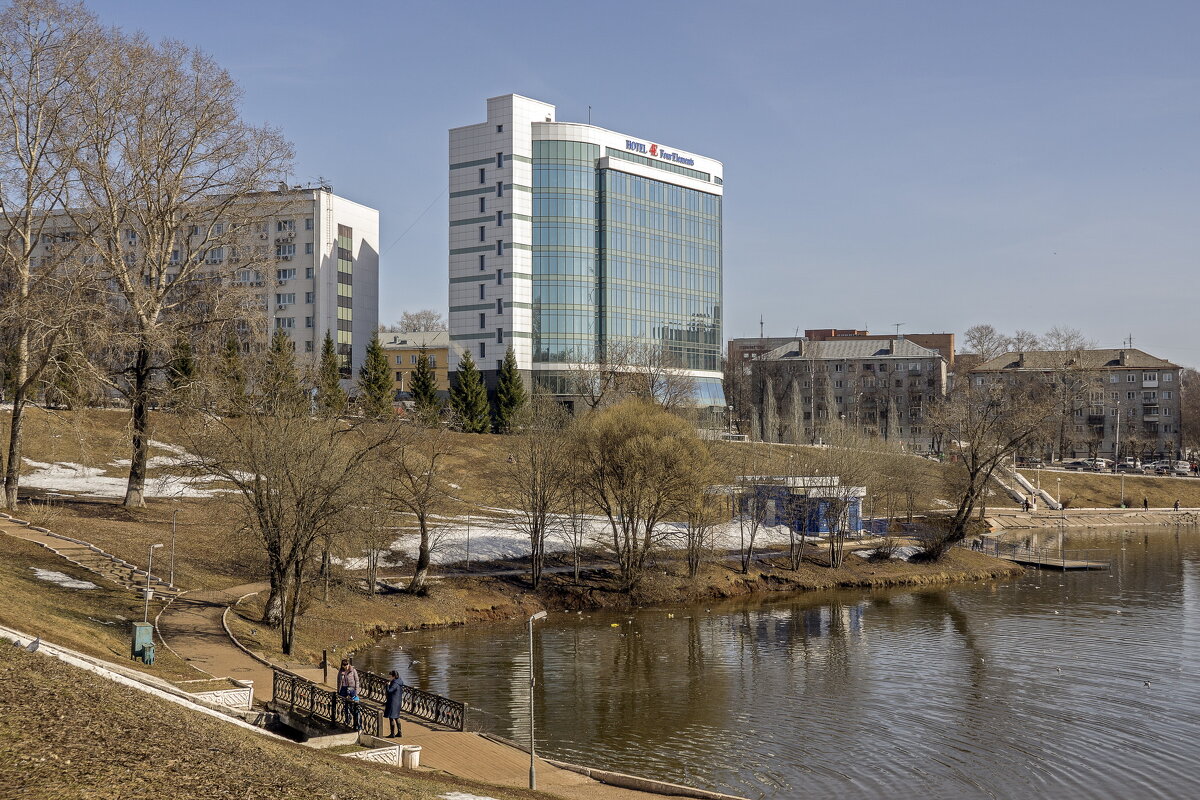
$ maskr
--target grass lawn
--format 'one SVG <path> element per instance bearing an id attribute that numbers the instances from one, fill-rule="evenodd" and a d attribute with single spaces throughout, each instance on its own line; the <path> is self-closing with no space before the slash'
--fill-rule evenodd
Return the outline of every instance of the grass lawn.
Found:
<path id="1" fill-rule="evenodd" d="M 453 791 L 504 799 L 546 797 L 532 792 L 484 786 L 434 774 L 412 775 L 396 768 L 370 764 L 257 734 L 71 667 L 48 656 L 8 646 L 0 649 L 0 753 L 0 796 L 26 800 L 101 799 L 168 797 L 177 800 L 236 798 L 244 800 L 335 798 L 342 800 L 433 800 Z"/>
<path id="2" fill-rule="evenodd" d="M 1053 496 L 1059 490 L 1057 479 L 1061 479 L 1062 501 L 1070 508 L 1115 508 L 1120 505 L 1122 476 L 1109 473 L 1054 471 L 1042 470 L 1040 477 L 1041 487 Z M 1140 508 L 1144 497 L 1152 508 L 1170 508 L 1177 499 L 1182 507 L 1191 508 L 1200 507 L 1200 479 L 1153 476 L 1127 475 L 1124 479 L 1124 494 L 1126 506 Z M 1020 470 L 1027 479 L 1036 485 L 1038 478 L 1036 470 Z"/>

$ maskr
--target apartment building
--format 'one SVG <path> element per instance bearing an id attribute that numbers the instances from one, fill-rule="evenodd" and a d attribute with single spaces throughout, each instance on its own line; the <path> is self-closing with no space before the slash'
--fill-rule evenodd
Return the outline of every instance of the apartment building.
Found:
<path id="1" fill-rule="evenodd" d="M 433 370 L 438 393 L 449 393 L 449 333 L 445 331 L 411 331 L 398 333 L 381 334 L 381 343 L 394 376 L 394 395 L 397 400 L 409 399 L 412 376 L 418 365 L 420 356 L 423 352 Z"/>
<path id="2" fill-rule="evenodd" d="M 749 377 L 746 393 L 751 436 L 766 442 L 819 443 L 833 425 L 843 425 L 891 441 L 917 453 L 932 450 L 934 438 L 924 422 L 924 411 L 945 394 L 947 381 L 947 359 L 939 353 L 903 338 L 858 339 L 841 337 L 823 341 L 794 339 L 747 362 Z"/>
<path id="3" fill-rule="evenodd" d="M 1181 366 L 1135 348 L 1058 351 L 1009 352 L 973 367 L 968 376 L 976 383 L 1009 380 L 1016 376 L 1037 376 L 1046 382 L 1047 388 L 1062 397 L 1062 418 L 1046 438 L 1047 456 L 1065 458 L 1089 456 L 1146 458 L 1179 456 L 1182 446 Z"/>

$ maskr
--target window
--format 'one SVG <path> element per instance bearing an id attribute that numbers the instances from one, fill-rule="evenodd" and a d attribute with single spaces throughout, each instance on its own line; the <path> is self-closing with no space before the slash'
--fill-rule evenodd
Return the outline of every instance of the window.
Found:
<path id="1" fill-rule="evenodd" d="M 496 240 L 496 255 L 503 255 L 503 240 Z"/>
<path id="2" fill-rule="evenodd" d="M 304 303 L 309 304 L 315 303 L 315 292 L 305 292 L 305 296 Z"/>
<path id="3" fill-rule="evenodd" d="M 486 269 L 485 262 L 485 255 L 480 254 L 478 258 L 480 272 Z"/>
<path id="4" fill-rule="evenodd" d="M 312 279 L 314 276 L 314 267 L 305 267 L 305 279 Z"/>
<path id="5" fill-rule="evenodd" d="M 843 365 L 841 364 L 835 364 L 834 369 L 834 371 L 839 373 L 844 371 L 843 370 Z"/>
<path id="6" fill-rule="evenodd" d="M 314 218 L 306 218 L 305 223 L 305 230 L 311 231 L 314 227 Z"/>
<path id="7" fill-rule="evenodd" d="M 503 284 L 503 269 L 496 269 L 496 282 L 499 286 Z"/>
<path id="8" fill-rule="evenodd" d="M 1109 382 L 1112 383 L 1117 383 L 1119 380 L 1119 376 L 1115 374 L 1113 374 L 1109 376 Z"/>
<path id="9" fill-rule="evenodd" d="M 223 235 L 225 231 L 225 224 L 217 222 L 219 223 L 213 223 L 212 232 L 215 235 Z"/>
<path id="10" fill-rule="evenodd" d="M 277 293 L 275 297 L 276 303 L 278 305 L 289 305 L 295 303 L 296 293 Z"/>
<path id="11" fill-rule="evenodd" d="M 503 153 L 499 151 L 496 155 L 496 168 L 503 168 Z"/>
<path id="12" fill-rule="evenodd" d="M 478 346 L 479 353 L 479 357 L 481 360 L 486 357 L 486 342 L 480 342 Z"/>
<path id="13" fill-rule="evenodd" d="M 496 227 L 503 227 L 503 211 L 496 211 Z"/>
<path id="14" fill-rule="evenodd" d="M 306 340 L 304 350 L 307 353 L 312 353 L 314 350 L 314 344 L 312 340 Z"/>
<path id="15" fill-rule="evenodd" d="M 292 258 L 295 254 L 295 244 L 279 244 L 276 248 L 276 256 L 283 258 Z"/>
<path id="16" fill-rule="evenodd" d="M 1162 415 L 1166 417 L 1171 417 L 1171 408 L 1166 406 L 1162 407 Z"/>
<path id="17" fill-rule="evenodd" d="M 395 381 L 398 383 L 402 383 L 403 379 L 403 375 L 404 373 L 400 371 L 395 371 Z"/>
<path id="18" fill-rule="evenodd" d="M 433 354 L 429 354 L 428 357 L 429 365 L 432 367 L 436 366 L 436 356 Z"/>
<path id="19" fill-rule="evenodd" d="M 496 182 L 496 197 L 503 197 L 503 189 L 504 187 L 503 182 Z"/>
<path id="20" fill-rule="evenodd" d="M 482 184 L 486 183 L 486 171 L 483 167 L 478 170 L 479 176 L 479 183 Z"/>
<path id="21" fill-rule="evenodd" d="M 497 125 L 496 126 L 496 132 L 498 133 L 502 133 L 503 131 L 503 124 L 499 124 Z"/>
<path id="22" fill-rule="evenodd" d="M 277 269 L 277 280 L 282 282 L 288 280 L 295 279 L 296 275 L 296 271 L 293 267 L 288 269 Z"/>
<path id="23" fill-rule="evenodd" d="M 314 328 L 314 317 L 308 315 L 305 319 L 305 328 Z"/>
<path id="24" fill-rule="evenodd" d="M 485 241 L 486 235 L 486 226 L 479 226 L 479 241 Z"/>
<path id="25" fill-rule="evenodd" d="M 498 372 L 503 369 L 503 360 L 497 360 L 496 363 L 496 369 Z"/>
<path id="26" fill-rule="evenodd" d="M 1142 375 L 1142 381 L 1158 381 L 1158 372 L 1144 372 Z"/>
<path id="27" fill-rule="evenodd" d="M 1173 373 L 1162 373 L 1162 382 L 1173 382 Z"/>
<path id="28" fill-rule="evenodd" d="M 309 242 L 305 244 L 305 254 L 309 255 L 313 254 L 313 243 Z"/>
<path id="29" fill-rule="evenodd" d="M 1127 392 L 1126 397 L 1127 400 L 1132 400 L 1136 399 L 1136 392 Z"/>
<path id="30" fill-rule="evenodd" d="M 482 329 L 486 327 L 486 319 L 485 314 L 481 312 L 478 316 L 479 318 L 479 327 Z"/>
<path id="31" fill-rule="evenodd" d="M 1127 376 L 1127 382 L 1136 382 L 1136 375 L 1130 372 Z"/>
<path id="32" fill-rule="evenodd" d="M 295 224 L 294 220 L 278 220 L 276 228 L 277 232 L 292 232 L 295 228 Z"/>
<path id="33" fill-rule="evenodd" d="M 188 235 L 191 236 L 197 236 L 200 234 L 199 227 L 200 226 L 194 225 L 189 226 Z"/>
<path id="34" fill-rule="evenodd" d="M 481 196 L 478 198 L 479 202 L 479 212 L 483 214 L 486 210 L 486 200 L 484 196 Z"/>
<path id="35" fill-rule="evenodd" d="M 834 382 L 834 388 L 838 389 L 843 388 L 843 381 L 839 380 L 838 380 Z M 840 396 L 838 399 L 839 399 L 840 402 Z"/>
<path id="36" fill-rule="evenodd" d="M 497 344 L 503 344 L 504 339 L 503 332 L 503 328 L 496 328 L 496 340 Z"/>
<path id="37" fill-rule="evenodd" d="M 497 298 L 496 303 L 496 315 L 503 315 L 504 312 L 503 307 L 503 298 Z"/>
<path id="38" fill-rule="evenodd" d="M 485 288 L 486 284 L 481 283 L 479 286 L 479 299 L 481 300 L 485 299 Z"/>
<path id="39" fill-rule="evenodd" d="M 295 318 L 283 318 L 277 317 L 275 320 L 275 329 L 290 329 L 295 327 Z"/>

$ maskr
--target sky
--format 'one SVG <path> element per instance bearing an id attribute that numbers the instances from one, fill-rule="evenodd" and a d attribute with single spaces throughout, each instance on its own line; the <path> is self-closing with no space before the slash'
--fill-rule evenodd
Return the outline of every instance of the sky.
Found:
<path id="1" fill-rule="evenodd" d="M 1200 366 L 1200 201 L 1200 4 L 1194 0 L 982 2 L 860 1 L 591 3 L 346 0 L 87 0 L 105 23 L 189 42 L 211 53 L 245 89 L 243 117 L 280 127 L 297 149 L 295 183 L 326 179 L 338 194 L 379 209 L 381 217 L 380 321 L 391 322 L 404 310 L 447 307 L 447 129 L 485 120 L 485 98 L 515 92 L 557 105 L 557 119 L 597 125 L 724 161 L 724 336 L 772 336 L 821 327 L 864 328 L 879 332 L 961 332 L 979 322 L 1007 331 L 1073 326 L 1104 347 L 1133 346 L 1188 366 Z"/>

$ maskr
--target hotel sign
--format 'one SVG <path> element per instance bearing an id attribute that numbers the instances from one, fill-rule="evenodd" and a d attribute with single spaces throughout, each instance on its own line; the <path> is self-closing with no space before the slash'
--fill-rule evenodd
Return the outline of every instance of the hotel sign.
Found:
<path id="1" fill-rule="evenodd" d="M 634 140 L 626 140 L 626 149 L 638 153 L 663 160 L 688 166 L 694 166 L 694 159 L 683 156 L 676 152 L 668 151 L 656 144 L 648 144 Z"/>

